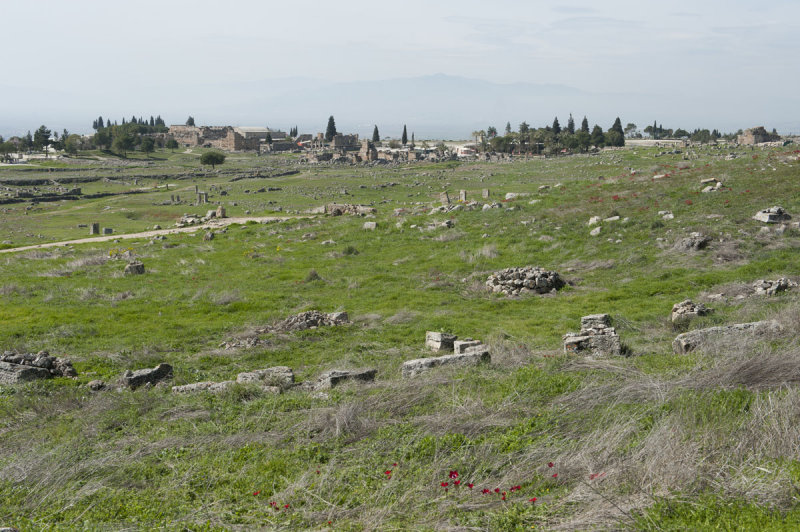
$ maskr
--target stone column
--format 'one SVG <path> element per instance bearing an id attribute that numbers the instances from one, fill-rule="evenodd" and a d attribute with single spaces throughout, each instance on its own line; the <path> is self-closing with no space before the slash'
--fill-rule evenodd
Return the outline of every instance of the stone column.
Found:
<path id="1" fill-rule="evenodd" d="M 99 235 L 100 233 L 100 224 L 95 222 L 96 223 L 91 223 L 90 228 L 90 235 Z"/>
<path id="2" fill-rule="evenodd" d="M 466 202 L 467 200 L 467 195 L 465 190 L 460 190 L 459 193 L 459 201 L 462 202 Z"/>

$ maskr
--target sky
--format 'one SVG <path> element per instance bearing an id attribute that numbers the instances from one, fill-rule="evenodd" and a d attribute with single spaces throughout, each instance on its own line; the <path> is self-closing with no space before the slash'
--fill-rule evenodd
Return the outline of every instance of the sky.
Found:
<path id="1" fill-rule="evenodd" d="M 666 127 L 735 129 L 757 125 L 800 134 L 800 71 L 797 67 L 800 48 L 800 1 L 774 0 L 767 3 L 733 0 L 632 0 L 578 1 L 498 0 L 492 1 L 455 0 L 387 2 L 372 0 L 325 1 L 175 0 L 124 2 L 89 0 L 2 0 L 0 40 L 6 53 L 0 81 L 0 135 L 20 133 L 44 123 L 53 128 L 90 133 L 92 118 L 160 114 L 169 123 L 182 123 L 189 114 L 207 124 L 272 125 L 288 129 L 292 115 L 307 129 L 323 130 L 327 117 L 304 116 L 304 100 L 292 97 L 287 87 L 319 87 L 318 94 L 304 94 L 324 109 L 325 87 L 346 83 L 352 91 L 367 90 L 360 83 L 444 74 L 451 77 L 456 93 L 458 77 L 500 84 L 558 85 L 595 94 L 614 95 L 615 110 L 603 108 L 602 98 L 589 99 L 578 113 L 601 117 L 618 115 L 643 127 L 655 117 Z M 514 124 L 567 113 L 544 97 L 531 104 L 502 107 L 504 116 L 485 114 L 499 129 L 508 121 Z M 393 121 L 391 100 L 386 102 L 386 116 L 361 117 L 352 109 L 338 109 L 337 123 L 364 129 L 367 122 Z M 461 108 L 436 117 L 457 129 L 470 126 Z M 425 83 L 401 96 L 421 108 L 428 106 Z"/>

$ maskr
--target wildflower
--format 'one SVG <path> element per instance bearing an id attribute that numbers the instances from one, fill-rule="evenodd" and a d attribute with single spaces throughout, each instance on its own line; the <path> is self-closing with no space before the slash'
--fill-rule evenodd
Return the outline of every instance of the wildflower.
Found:
<path id="1" fill-rule="evenodd" d="M 688 205 L 692 205 L 692 201 L 688 199 L 686 201 L 685 199 L 685 204 Z"/>
<path id="2" fill-rule="evenodd" d="M 449 474 L 449 478 L 454 479 L 458 477 L 458 472 L 456 471 L 450 471 Z"/>
<path id="3" fill-rule="evenodd" d="M 319 475 L 320 474 L 320 470 L 316 470 L 316 474 Z"/>
<path id="4" fill-rule="evenodd" d="M 534 503 L 538 500 L 536 499 L 538 498 L 534 497 L 530 499 L 529 498 L 529 502 Z"/>
<path id="5" fill-rule="evenodd" d="M 456 480 L 452 483 L 456 486 L 460 485 L 461 481 L 460 480 Z"/>
<path id="6" fill-rule="evenodd" d="M 449 484 L 448 482 L 441 482 L 441 487 L 446 488 L 450 485 Z"/>
<path id="7" fill-rule="evenodd" d="M 253 492 L 253 496 L 258 496 L 260 494 L 260 490 L 258 491 Z"/>
<path id="8" fill-rule="evenodd" d="M 472 490 L 474 486 L 474 484 L 472 483 L 468 483 L 467 485 L 470 490 Z"/>
<path id="9" fill-rule="evenodd" d="M 554 463 L 552 462 L 550 462 L 547 464 L 549 468 L 550 468 L 554 467 Z"/>
<path id="10" fill-rule="evenodd" d="M 391 470 L 387 470 L 383 473 L 387 476 L 391 476 L 392 472 Z"/>
<path id="11" fill-rule="evenodd" d="M 392 467 L 397 467 L 398 464 L 396 462 L 392 464 L 394 466 Z"/>
<path id="12" fill-rule="evenodd" d="M 496 493 L 500 493 L 500 489 L 499 488 L 495 488 L 494 492 Z"/>
<path id="13" fill-rule="evenodd" d="M 288 503 L 287 503 L 282 507 L 285 509 L 286 509 L 290 508 L 290 504 Z"/>
<path id="14" fill-rule="evenodd" d="M 552 478 L 556 478 L 558 477 L 558 473 L 556 473 L 552 475 Z"/>

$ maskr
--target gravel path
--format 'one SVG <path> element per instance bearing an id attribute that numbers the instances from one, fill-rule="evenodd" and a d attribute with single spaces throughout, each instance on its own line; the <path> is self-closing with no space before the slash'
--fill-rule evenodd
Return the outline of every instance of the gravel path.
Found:
<path id="1" fill-rule="evenodd" d="M 159 235 L 195 232 L 201 230 L 211 230 L 233 224 L 243 224 L 247 222 L 254 221 L 259 223 L 295 219 L 312 218 L 308 216 L 298 216 L 296 217 L 247 217 L 214 219 L 214 220 L 204 224 L 180 228 L 153 230 L 138 233 L 116 234 L 63 241 L 38 244 L 4 249 L 0 249 L 0 253 L 7 253 L 54 247 L 86 243 L 112 241 L 118 239 L 129 239 L 148 238 Z"/>

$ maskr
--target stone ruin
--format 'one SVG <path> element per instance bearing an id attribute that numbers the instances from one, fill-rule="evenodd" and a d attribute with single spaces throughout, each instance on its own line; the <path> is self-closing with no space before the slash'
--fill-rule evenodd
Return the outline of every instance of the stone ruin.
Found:
<path id="1" fill-rule="evenodd" d="M 429 349 L 438 352 L 453 352 L 443 356 L 415 359 L 404 362 L 401 368 L 401 373 L 404 378 L 414 377 L 439 366 L 455 366 L 460 367 L 477 365 L 490 362 L 491 358 L 488 348 L 481 341 L 468 338 L 459 341 L 456 335 L 448 333 L 429 331 L 426 334 L 425 346 Z"/>
<path id="2" fill-rule="evenodd" d="M 505 269 L 491 274 L 486 281 L 486 286 L 494 293 L 499 293 L 514 296 L 527 293 L 534 293 L 543 294 L 556 291 L 563 287 L 565 283 L 557 272 L 545 270 L 539 267 L 527 266 Z"/>
<path id="3" fill-rule="evenodd" d="M 711 238 L 698 232 L 692 232 L 689 236 L 681 239 L 676 242 L 673 249 L 680 251 L 699 251 L 705 249 L 711 241 Z"/>
<path id="4" fill-rule="evenodd" d="M 756 295 L 766 295 L 770 296 L 775 295 L 780 292 L 785 291 L 798 286 L 799 284 L 787 278 L 781 278 L 777 280 L 757 280 L 753 285 Z"/>
<path id="5" fill-rule="evenodd" d="M 69 359 L 52 356 L 46 351 L 41 351 L 37 353 L 19 353 L 11 351 L 6 351 L 0 357 L 0 384 L 14 384 L 42 379 L 48 379 L 54 377 L 75 377 L 77 373 Z"/>
<path id="6" fill-rule="evenodd" d="M 125 266 L 123 274 L 127 276 L 130 275 L 140 275 L 145 273 L 145 268 L 143 263 L 139 261 L 131 261 Z"/>
<path id="7" fill-rule="evenodd" d="M 364 216 L 370 214 L 376 214 L 378 210 L 373 207 L 364 205 L 344 204 L 339 204 L 334 203 L 325 205 L 323 213 L 335 216 L 346 214 L 358 216 Z"/>
<path id="8" fill-rule="evenodd" d="M 581 329 L 579 333 L 568 333 L 563 337 L 564 343 L 564 352 L 574 354 L 585 354 L 592 357 L 617 356 L 622 355 L 624 350 L 615 328 L 611 326 L 611 317 L 607 314 L 597 314 L 581 317 Z"/>
<path id="9" fill-rule="evenodd" d="M 684 354 L 693 351 L 701 346 L 705 343 L 717 339 L 741 339 L 748 336 L 755 336 L 778 332 L 782 329 L 781 325 L 775 320 L 763 321 L 722 326 L 700 329 L 681 334 L 676 337 L 673 342 L 673 352 L 677 354 Z"/>
<path id="10" fill-rule="evenodd" d="M 697 304 L 688 299 L 674 305 L 671 312 L 671 321 L 674 323 L 685 323 L 696 317 L 708 315 L 712 313 L 713 309 L 708 308 L 701 303 Z"/>
<path id="11" fill-rule="evenodd" d="M 753 216 L 755 220 L 770 224 L 790 220 L 791 216 L 780 206 L 774 206 L 760 211 Z"/>
<path id="12" fill-rule="evenodd" d="M 349 316 L 346 312 L 323 313 L 316 310 L 312 310 L 291 316 L 272 326 L 263 327 L 255 330 L 253 335 L 245 338 L 241 338 L 222 343 L 219 347 L 225 349 L 250 348 L 260 345 L 265 342 L 257 335 L 280 332 L 291 332 L 317 328 L 327 326 L 337 326 L 350 323 Z"/>
<path id="13" fill-rule="evenodd" d="M 120 378 L 120 383 L 124 386 L 133 389 L 143 386 L 154 386 L 166 380 L 171 380 L 173 376 L 173 369 L 171 365 L 164 363 L 160 363 L 157 367 L 138 370 L 134 371 L 126 370 Z"/>

